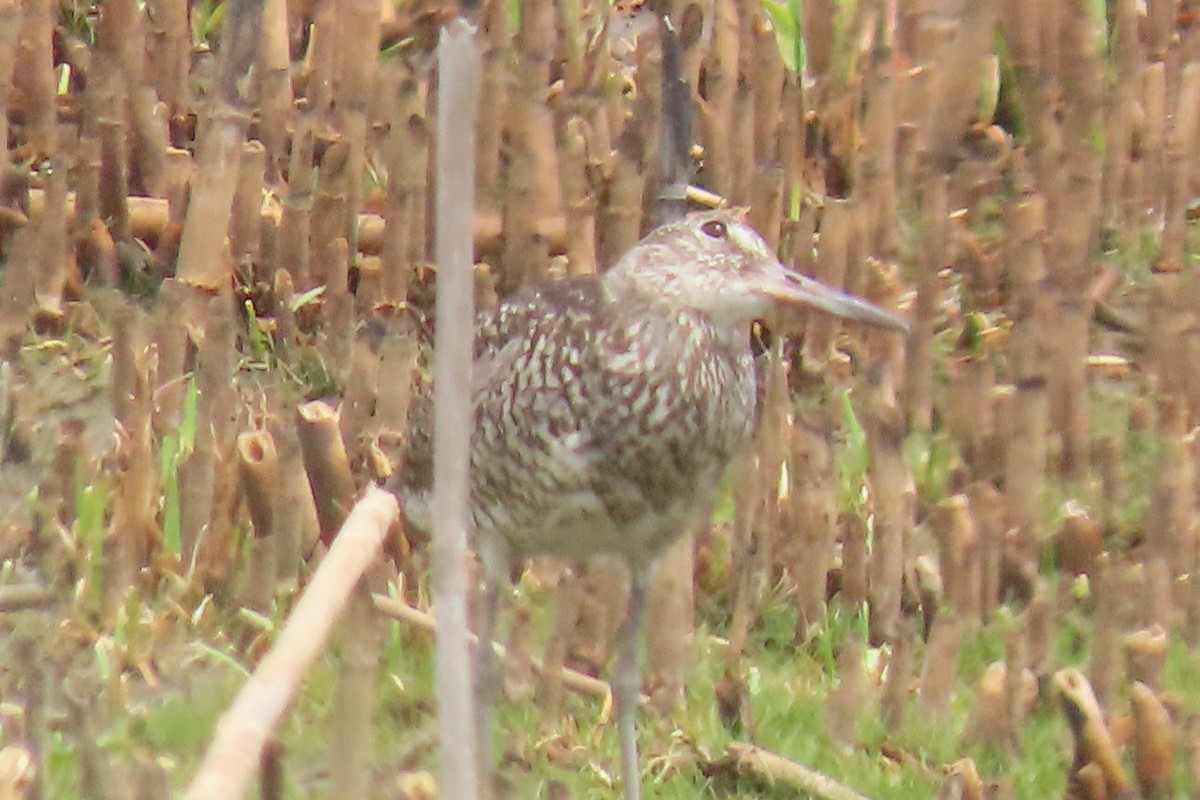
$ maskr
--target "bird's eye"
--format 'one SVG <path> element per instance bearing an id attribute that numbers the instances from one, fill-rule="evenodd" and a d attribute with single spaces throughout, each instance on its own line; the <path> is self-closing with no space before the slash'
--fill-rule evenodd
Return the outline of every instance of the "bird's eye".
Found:
<path id="1" fill-rule="evenodd" d="M 701 231 L 708 236 L 715 239 L 721 239 L 726 237 L 727 233 L 727 228 L 725 223 L 718 220 L 711 220 L 704 223 L 701 227 Z"/>

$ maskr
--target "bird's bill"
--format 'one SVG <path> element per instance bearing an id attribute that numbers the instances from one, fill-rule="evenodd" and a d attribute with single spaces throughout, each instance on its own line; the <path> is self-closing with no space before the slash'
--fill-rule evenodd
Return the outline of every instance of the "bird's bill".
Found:
<path id="1" fill-rule="evenodd" d="M 854 296 L 830 287 L 804 275 L 788 270 L 780 265 L 778 269 L 771 272 L 761 287 L 764 293 L 779 303 L 792 306 L 805 306 L 819 309 L 827 313 L 846 319 L 904 332 L 908 331 L 908 324 L 892 313 Z"/>

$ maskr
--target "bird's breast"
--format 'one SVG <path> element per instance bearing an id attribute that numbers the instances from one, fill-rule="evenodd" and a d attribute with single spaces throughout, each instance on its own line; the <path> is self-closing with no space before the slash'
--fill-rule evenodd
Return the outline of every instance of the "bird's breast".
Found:
<path id="1" fill-rule="evenodd" d="M 707 506 L 729 464 L 748 439 L 753 427 L 755 395 L 754 370 L 748 346 L 732 344 L 713 327 L 687 314 L 640 314 L 617 325 L 601 316 L 587 319 L 588 326 L 571 325 L 563 314 L 543 322 L 544 329 L 505 356 L 476 393 L 476 429 L 472 457 L 474 510 L 478 527 L 502 534 L 516 552 L 546 552 L 578 557 L 610 552 L 636 559 L 654 556 Z"/>

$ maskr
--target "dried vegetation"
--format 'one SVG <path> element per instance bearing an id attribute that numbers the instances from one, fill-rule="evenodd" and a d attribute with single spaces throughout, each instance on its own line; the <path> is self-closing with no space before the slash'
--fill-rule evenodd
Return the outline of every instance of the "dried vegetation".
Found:
<path id="1" fill-rule="evenodd" d="M 650 608 L 648 773 L 664 796 L 771 796 L 787 785 L 824 797 L 1170 797 L 1200 790 L 1199 516 L 1200 290 L 1191 223 L 1200 182 L 1200 18 L 1188 0 L 934 0 L 695 0 L 611 6 L 603 0 L 486 2 L 474 10 L 484 68 L 475 139 L 477 297 L 482 305 L 529 281 L 604 269 L 647 229 L 659 191 L 662 49 L 654 8 L 671 14 L 696 117 L 694 202 L 737 205 L 796 268 L 900 311 L 913 325 L 906 345 L 813 316 L 795 330 L 765 319 L 763 424 L 754 451 L 739 466 L 717 517 L 667 556 Z M 436 31 L 459 10 L 428 0 L 390 6 L 374 0 L 65 3 L 0 1 L 0 137 L 10 148 L 0 187 L 0 482 L 0 797 L 160 797 L 189 782 L 242 668 L 295 688 L 330 625 L 337 655 L 307 672 L 309 691 L 269 709 L 294 721 L 268 742 L 235 703 L 205 767 L 258 769 L 261 796 L 428 797 L 432 716 L 426 543 L 387 527 L 396 509 L 372 491 L 355 552 L 338 550 L 353 500 L 395 470 L 414 392 L 424 392 L 432 321 Z M 539 561 L 526 572 L 505 654 L 507 694 L 519 700 L 504 719 L 503 770 L 518 797 L 603 795 L 616 756 L 599 698 L 625 590 L 611 564 L 569 570 Z M 309 643 L 278 632 L 292 610 Z M 198 778 L 191 796 L 224 796 Z M 316 566 L 346 573 L 333 589 Z"/>

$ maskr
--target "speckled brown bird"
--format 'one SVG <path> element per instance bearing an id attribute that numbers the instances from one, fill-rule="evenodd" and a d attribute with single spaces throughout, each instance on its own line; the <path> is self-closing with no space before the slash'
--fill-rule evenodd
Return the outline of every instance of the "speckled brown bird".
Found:
<path id="1" fill-rule="evenodd" d="M 849 319 L 903 331 L 904 323 L 884 310 L 786 269 L 738 211 L 720 210 L 695 213 L 652 231 L 601 277 L 554 282 L 521 291 L 481 319 L 476 328 L 473 384 L 475 425 L 471 454 L 471 503 L 476 543 L 489 583 L 484 639 L 493 631 L 498 589 L 507 579 L 515 559 L 541 553 L 581 559 L 600 554 L 618 555 L 629 567 L 632 593 L 620 636 L 614 682 L 625 798 L 641 797 L 635 726 L 639 681 L 637 646 L 648 581 L 656 558 L 709 504 L 726 470 L 751 437 L 755 422 L 756 378 L 749 338 L 751 322 L 776 307 L 812 307 Z M 481 707 L 487 708 L 496 676 L 485 647 Z M 420 519 L 420 492 L 406 491 L 407 515 Z"/>

